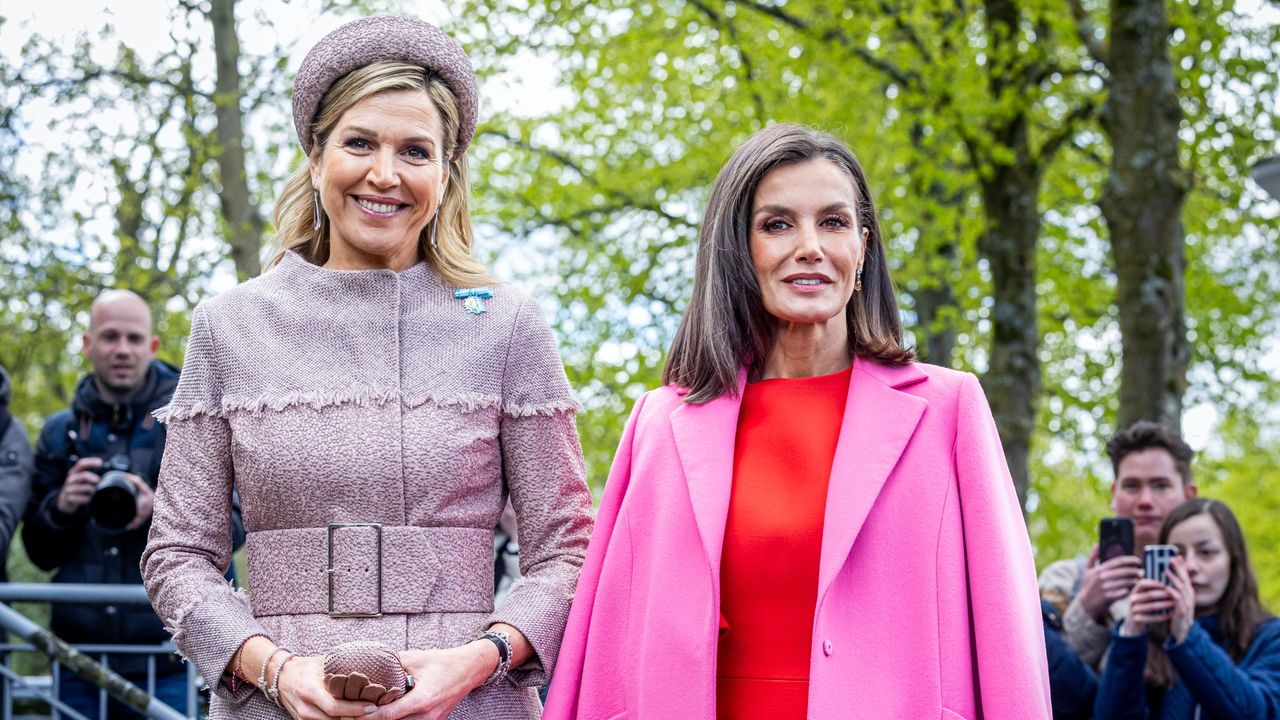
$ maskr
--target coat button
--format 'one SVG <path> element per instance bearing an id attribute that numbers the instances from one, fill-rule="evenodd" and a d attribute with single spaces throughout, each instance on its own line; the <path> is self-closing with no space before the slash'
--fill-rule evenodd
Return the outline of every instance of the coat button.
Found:
<path id="1" fill-rule="evenodd" d="M 833 649 L 833 643 L 829 640 L 824 640 L 822 645 L 824 654 L 828 656 L 832 655 Z"/>
<path id="2" fill-rule="evenodd" d="M 114 615 L 118 612 L 116 606 L 112 605 L 109 605 L 105 607 L 105 613 L 108 615 Z"/>
<path id="3" fill-rule="evenodd" d="M 105 554 L 108 557 L 117 557 L 120 553 L 119 549 L 113 546 L 106 549 Z"/>
<path id="4" fill-rule="evenodd" d="M 117 439 L 117 435 L 113 433 L 109 433 L 106 439 L 110 442 L 115 442 Z"/>

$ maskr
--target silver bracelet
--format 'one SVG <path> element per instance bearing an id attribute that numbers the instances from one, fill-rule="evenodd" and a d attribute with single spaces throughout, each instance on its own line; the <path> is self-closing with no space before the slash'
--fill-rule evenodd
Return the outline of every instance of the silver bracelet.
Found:
<path id="1" fill-rule="evenodd" d="M 271 658 L 280 652 L 289 652 L 286 648 L 278 646 L 273 650 L 264 658 L 256 684 L 257 688 L 265 695 L 269 696 L 268 689 L 266 682 L 266 674 Z"/>
<path id="2" fill-rule="evenodd" d="M 279 707 L 283 708 L 280 698 L 280 694 L 278 686 L 280 673 L 285 664 L 296 656 L 293 652 L 286 651 L 285 655 L 276 666 L 274 675 L 268 697 Z"/>
<path id="3" fill-rule="evenodd" d="M 486 639 L 494 643 L 499 653 L 499 664 L 491 674 L 481 685 L 487 687 L 495 685 L 505 678 L 509 670 L 512 651 L 509 637 L 509 633 L 497 630 L 489 630 L 481 635 L 481 639 Z"/>

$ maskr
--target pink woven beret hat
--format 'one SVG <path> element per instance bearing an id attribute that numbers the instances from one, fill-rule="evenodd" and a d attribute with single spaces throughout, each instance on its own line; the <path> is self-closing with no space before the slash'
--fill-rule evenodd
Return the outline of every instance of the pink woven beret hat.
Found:
<path id="1" fill-rule="evenodd" d="M 461 116 L 454 159 L 464 153 L 474 135 L 478 107 L 476 83 L 472 65 L 458 43 L 438 28 L 426 22 L 406 17 L 376 16 L 347 23 L 322 38 L 306 55 L 296 75 L 292 105 L 295 128 L 302 147 L 308 154 L 312 148 L 311 126 L 322 97 L 337 80 L 354 70 L 377 61 L 401 61 L 422 66 L 440 77 L 458 99 Z"/>

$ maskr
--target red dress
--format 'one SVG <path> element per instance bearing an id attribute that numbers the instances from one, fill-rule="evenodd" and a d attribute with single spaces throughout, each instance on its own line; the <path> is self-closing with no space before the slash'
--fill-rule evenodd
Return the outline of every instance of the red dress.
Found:
<path id="1" fill-rule="evenodd" d="M 717 669 L 717 717 L 721 720 L 758 718 L 776 720 L 806 718 L 810 658 L 826 495 L 849 386 L 851 370 L 809 378 L 767 380 L 746 385 L 736 435 L 732 492 L 726 526 L 721 567 L 721 633 Z"/>

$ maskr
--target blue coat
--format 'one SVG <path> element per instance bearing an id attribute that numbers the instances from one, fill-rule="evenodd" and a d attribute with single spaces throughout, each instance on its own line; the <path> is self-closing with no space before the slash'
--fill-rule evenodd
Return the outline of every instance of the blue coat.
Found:
<path id="1" fill-rule="evenodd" d="M 1148 695 L 1143 679 L 1148 643 L 1147 636 L 1120 637 L 1117 627 L 1113 634 L 1109 655 L 1099 688 L 1094 710 L 1096 720 L 1156 718 L 1163 720 L 1272 720 L 1280 718 L 1280 621 L 1270 620 L 1259 626 L 1244 657 L 1238 666 L 1223 648 L 1217 616 L 1206 616 L 1196 621 L 1184 642 L 1164 647 L 1179 677 L 1179 683 L 1165 693 Z"/>
<path id="2" fill-rule="evenodd" d="M 1049 672 L 1053 713 L 1054 720 L 1086 720 L 1090 718 L 1098 687 L 1098 680 L 1094 670 L 1079 657 L 1062 636 L 1062 619 L 1058 609 L 1048 600 L 1041 600 Z"/>

